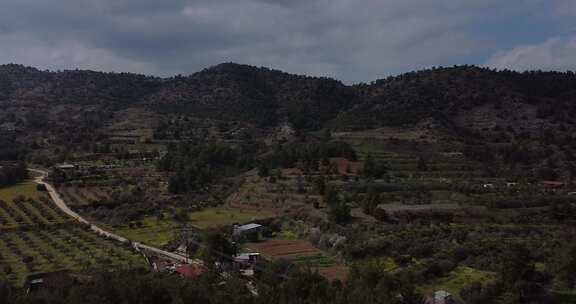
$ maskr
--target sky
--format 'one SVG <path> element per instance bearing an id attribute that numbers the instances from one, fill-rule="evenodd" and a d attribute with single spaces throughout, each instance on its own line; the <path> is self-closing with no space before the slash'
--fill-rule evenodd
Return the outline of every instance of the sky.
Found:
<path id="1" fill-rule="evenodd" d="M 576 0 L 187 0 L 0 0 L 0 64 L 15 63 L 53 70 L 72 69 L 88 69 L 102 71 L 131 72 L 160 76 L 186 75 L 223 62 L 233 62 L 273 68 L 292 73 L 331 77 L 349 83 L 368 82 L 391 75 L 438 66 L 472 64 L 500 69 L 527 70 L 576 70 Z"/>

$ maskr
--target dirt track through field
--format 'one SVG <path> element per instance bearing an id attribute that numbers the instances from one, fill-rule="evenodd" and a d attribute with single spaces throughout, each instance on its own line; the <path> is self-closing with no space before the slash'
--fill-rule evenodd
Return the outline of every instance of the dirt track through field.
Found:
<path id="1" fill-rule="evenodd" d="M 47 191 L 55 205 L 63 212 L 81 223 L 89 226 L 91 230 L 102 236 L 115 240 L 122 243 L 129 243 L 134 248 L 139 250 L 143 249 L 181 262 L 188 263 L 190 262 L 195 263 L 202 264 L 199 260 L 190 260 L 189 258 L 174 252 L 170 252 L 154 247 L 137 242 L 132 242 L 126 238 L 109 231 L 103 229 L 93 224 L 68 207 L 66 203 L 52 185 L 44 181 L 44 180 L 49 173 L 45 171 L 36 169 L 27 169 L 40 175 L 35 178 L 35 183 L 45 186 Z"/>

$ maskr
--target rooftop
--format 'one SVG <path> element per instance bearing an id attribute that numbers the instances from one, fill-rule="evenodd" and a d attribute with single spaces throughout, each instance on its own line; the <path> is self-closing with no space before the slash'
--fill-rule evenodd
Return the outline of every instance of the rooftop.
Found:
<path id="1" fill-rule="evenodd" d="M 250 223 L 245 225 L 239 226 L 235 228 L 235 232 L 241 232 L 255 229 L 263 227 L 262 225 L 254 223 Z"/>
<path id="2" fill-rule="evenodd" d="M 181 265 L 177 267 L 176 268 L 176 272 L 177 272 L 183 277 L 188 279 L 195 278 L 201 275 L 204 271 L 204 269 L 200 266 L 196 264 L 184 264 L 186 265 Z"/>
<path id="3" fill-rule="evenodd" d="M 75 166 L 71 164 L 60 164 L 62 165 L 58 165 L 57 168 L 62 169 L 71 169 L 75 168 Z"/>

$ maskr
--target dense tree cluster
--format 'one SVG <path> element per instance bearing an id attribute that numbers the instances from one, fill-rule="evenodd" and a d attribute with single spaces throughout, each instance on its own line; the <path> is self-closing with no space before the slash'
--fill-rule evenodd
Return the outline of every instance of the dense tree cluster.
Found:
<path id="1" fill-rule="evenodd" d="M 5 99 L 16 100 L 24 99 L 26 100 L 35 99 L 39 101 L 47 102 L 92 104 L 103 103 L 110 105 L 123 105 L 136 102 L 146 95 L 154 92 L 161 82 L 156 78 L 126 73 L 109 73 L 75 70 L 55 72 L 43 71 L 19 65 L 11 64 L 0 66 L 0 101 Z"/>
<path id="2" fill-rule="evenodd" d="M 377 179 L 384 178 L 386 175 L 388 171 L 386 164 L 379 160 L 375 160 L 372 156 L 373 155 L 368 155 L 365 160 L 364 173 L 366 176 Z"/>
<path id="3" fill-rule="evenodd" d="M 236 173 L 241 169 L 250 169 L 253 165 L 253 159 L 252 152 L 241 147 L 237 148 L 222 144 L 183 144 L 171 146 L 167 155 L 158 162 L 158 169 L 164 171 L 171 171 L 176 173 L 170 178 L 169 185 L 169 190 L 173 193 L 183 193 L 200 191 L 220 177 L 226 176 L 232 173 Z"/>
<path id="4" fill-rule="evenodd" d="M 274 70 L 230 63 L 226 63 L 202 71 L 187 77 L 176 77 L 166 82 L 162 89 L 157 93 L 147 97 L 146 102 L 164 111 L 198 113 L 218 119 L 241 120 L 255 123 L 261 126 L 271 126 L 283 121 L 287 121 L 297 128 L 310 129 L 317 129 L 321 127 L 323 122 L 334 117 L 341 108 L 347 106 L 354 97 L 353 90 L 338 81 L 326 78 L 318 78 L 293 75 Z"/>
<path id="5" fill-rule="evenodd" d="M 11 161 L 22 160 L 26 156 L 28 149 L 23 145 L 19 143 L 15 142 L 15 138 L 11 137 L 5 136 L 0 135 L 0 161 L 5 160 Z"/>
<path id="6" fill-rule="evenodd" d="M 333 79 L 299 76 L 268 69 L 230 63 L 225 63 L 185 77 L 179 76 L 167 79 L 162 79 L 126 73 L 102 73 L 87 71 L 48 72 L 16 65 L 0 65 L 0 100 L 36 100 L 40 102 L 103 105 L 109 108 L 121 108 L 137 104 L 146 105 L 158 112 L 165 113 L 196 114 L 221 120 L 241 121 L 267 127 L 287 121 L 297 129 L 319 129 L 328 125 L 336 129 L 363 129 L 389 125 L 401 125 L 417 123 L 423 120 L 432 119 L 442 128 L 465 134 L 454 120 L 454 115 L 478 106 L 493 106 L 493 119 L 511 109 L 508 105 L 520 103 L 537 109 L 535 117 L 506 117 L 525 121 L 545 120 L 545 129 L 564 128 L 573 124 L 576 77 L 574 73 L 497 71 L 471 66 L 440 68 L 408 73 L 365 84 L 347 86 Z M 33 124 L 43 124 L 42 119 L 31 119 Z"/>
<path id="7" fill-rule="evenodd" d="M 328 188 L 323 198 L 325 203 L 328 207 L 328 216 L 331 221 L 337 224 L 343 224 L 347 222 L 351 219 L 350 211 L 351 211 L 350 207 L 346 201 L 342 198 L 338 191 L 332 188 Z"/>
<path id="8" fill-rule="evenodd" d="M 276 146 L 273 152 L 267 156 L 265 161 L 269 167 L 275 168 L 282 167 L 284 168 L 299 167 L 306 172 L 313 171 L 318 171 L 319 167 L 328 165 L 328 158 L 335 157 L 343 157 L 351 160 L 355 160 L 357 156 L 355 150 L 347 143 L 339 141 L 334 141 L 330 142 L 306 143 L 296 143 Z"/>
<path id="9" fill-rule="evenodd" d="M 137 303 L 164 304 L 179 303 L 186 304 L 199 303 L 222 304 L 226 303 L 245 304 L 301 303 L 332 304 L 417 304 L 424 303 L 423 297 L 414 291 L 414 287 L 408 282 L 404 282 L 391 277 L 375 264 L 362 264 L 353 269 L 349 280 L 345 283 L 337 281 L 331 283 L 316 273 L 305 269 L 301 269 L 285 262 L 278 262 L 267 265 L 259 274 L 254 285 L 259 295 L 254 296 L 250 291 L 245 280 L 234 276 L 226 278 L 221 277 L 215 272 L 209 271 L 194 280 L 184 281 L 176 276 L 156 275 L 140 271 L 99 274 L 92 281 L 79 284 L 63 284 L 60 288 L 43 290 L 39 293 L 28 296 L 23 295 L 21 291 L 12 288 L 0 280 L 0 300 L 4 304 L 30 304 L 34 303 L 51 304 L 66 304 Z"/>
<path id="10" fill-rule="evenodd" d="M 573 101 L 576 97 L 573 89 L 576 83 L 575 73 L 541 72 L 529 72 L 497 71 L 471 66 L 459 66 L 450 68 L 435 68 L 428 70 L 412 72 L 376 81 L 369 84 L 362 84 L 355 86 L 359 104 L 339 115 L 333 126 L 340 128 L 355 128 L 359 129 L 372 128 L 384 125 L 403 125 L 417 123 L 424 119 L 433 119 L 445 128 L 452 129 L 456 126 L 452 118 L 461 111 L 465 111 L 480 105 L 492 105 L 495 110 L 505 109 L 507 104 L 519 102 L 538 106 L 541 118 L 552 118 L 556 121 L 569 121 L 576 111 Z"/>
<path id="11" fill-rule="evenodd" d="M 15 184 L 22 181 L 28 177 L 28 172 L 24 163 L 17 163 L 15 164 L 0 165 L 0 187 L 11 185 Z"/>

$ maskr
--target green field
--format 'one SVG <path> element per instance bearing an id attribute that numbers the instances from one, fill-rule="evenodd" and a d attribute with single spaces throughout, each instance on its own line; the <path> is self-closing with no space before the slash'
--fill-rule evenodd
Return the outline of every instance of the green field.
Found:
<path id="1" fill-rule="evenodd" d="M 121 246 L 114 242 L 100 237 L 85 227 L 75 223 L 59 209 L 43 194 L 37 191 L 34 183 L 26 182 L 14 186 L 0 189 L 0 276 L 21 287 L 28 275 L 62 270 L 85 271 L 109 271 L 120 269 L 146 266 L 143 258 L 129 248 Z M 23 197 L 15 201 L 16 197 Z"/>
<path id="2" fill-rule="evenodd" d="M 382 257 L 377 260 L 378 265 L 386 272 L 392 273 L 400 269 L 400 266 L 395 262 L 393 258 L 389 257 Z"/>
<path id="3" fill-rule="evenodd" d="M 301 265 L 311 267 L 327 267 L 332 266 L 336 264 L 336 261 L 332 258 L 323 254 L 316 254 L 318 255 L 306 256 L 300 256 L 296 257 L 293 259 L 291 259 L 291 261 L 298 265 Z"/>
<path id="4" fill-rule="evenodd" d="M 28 275 L 63 270 L 88 271 L 109 271 L 146 266 L 144 259 L 138 254 L 129 248 L 119 246 L 114 242 L 100 237 L 92 232 L 70 224 L 66 226 L 44 230 L 19 231 L 1 232 L 0 237 L 0 277 L 5 277 L 11 282 L 18 286 L 22 286 Z"/>
<path id="5" fill-rule="evenodd" d="M 8 187 L 0 188 L 0 200 L 11 201 L 18 196 L 22 196 L 36 200 L 38 200 L 40 196 L 46 196 L 38 191 L 37 190 L 37 184 L 32 181 L 26 181 L 13 186 Z"/>
<path id="6" fill-rule="evenodd" d="M 446 277 L 435 280 L 424 285 L 419 288 L 425 295 L 440 290 L 444 290 L 449 292 L 457 298 L 460 298 L 460 290 L 469 286 L 473 283 L 478 282 L 484 284 L 494 282 L 496 278 L 496 273 L 477 270 L 466 266 L 459 266 Z"/>
<path id="7" fill-rule="evenodd" d="M 252 211 L 232 209 L 228 209 L 221 207 L 215 208 L 208 208 L 198 212 L 193 212 L 189 216 L 194 226 L 202 229 L 220 227 L 237 223 L 245 223 L 250 221 L 272 217 L 272 214 L 262 211 Z"/>
<path id="8" fill-rule="evenodd" d="M 182 228 L 180 224 L 167 216 L 162 219 L 152 216 L 147 216 L 141 220 L 132 222 L 128 224 L 120 226 L 102 225 L 118 234 L 123 236 L 129 239 L 147 244 L 161 247 L 166 245 L 174 239 Z M 198 212 L 193 212 L 189 214 L 190 222 L 194 227 L 203 229 L 220 227 L 237 223 L 243 223 L 258 219 L 271 217 L 272 215 L 265 212 L 248 211 L 229 209 L 221 207 L 215 208 L 208 208 Z"/>
<path id="9" fill-rule="evenodd" d="M 118 234 L 131 240 L 141 242 L 148 245 L 161 246 L 167 245 L 170 241 L 174 239 L 175 235 L 179 228 L 178 224 L 169 219 L 158 219 L 157 217 L 149 216 L 133 223 L 132 228 L 129 224 L 122 226 L 106 226 L 106 228 L 111 230 Z"/>
<path id="10" fill-rule="evenodd" d="M 32 182 L 25 182 L 14 186 L 0 189 L 0 231 L 8 229 L 19 229 L 25 227 L 30 227 L 34 228 L 38 225 L 49 225 L 66 223 L 72 220 L 57 208 L 47 197 L 46 195 L 36 190 L 36 184 Z M 17 197 L 25 198 L 21 200 L 13 201 Z"/>

